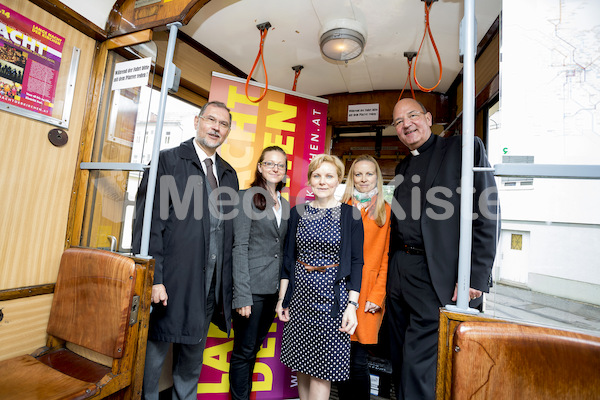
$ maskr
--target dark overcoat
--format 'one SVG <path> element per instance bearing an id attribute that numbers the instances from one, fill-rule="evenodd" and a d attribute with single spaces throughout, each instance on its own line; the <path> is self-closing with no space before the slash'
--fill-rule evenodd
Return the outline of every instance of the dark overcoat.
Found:
<path id="1" fill-rule="evenodd" d="M 433 151 L 425 177 L 425 192 L 420 221 L 428 268 L 435 291 L 442 305 L 450 304 L 458 277 L 458 263 L 460 212 L 460 189 L 462 155 L 461 146 L 462 136 L 454 136 L 449 138 L 437 137 L 430 151 Z M 472 241 L 470 287 L 483 291 L 488 293 L 491 272 L 496 250 L 499 226 L 496 207 L 497 201 L 497 189 L 492 171 L 474 172 L 473 214 L 477 215 L 472 224 Z M 489 167 L 483 142 L 475 136 L 474 147 L 474 167 Z M 412 156 L 408 156 L 396 167 L 396 175 L 404 176 L 409 160 Z M 392 238 L 390 250 L 390 257 L 397 248 Z M 392 218 L 392 232 L 398 220 Z M 412 177 L 403 177 L 406 181 Z"/>
<path id="2" fill-rule="evenodd" d="M 175 148 L 164 150 L 160 153 L 150 236 L 149 253 L 155 260 L 154 284 L 163 284 L 167 290 L 168 302 L 166 307 L 161 304 L 153 304 L 148 337 L 152 340 L 186 344 L 197 344 L 203 340 L 206 318 L 205 268 L 209 252 L 210 225 L 208 192 L 204 182 L 205 176 L 191 138 Z M 224 218 L 224 234 L 221 303 L 217 312 L 221 310 L 228 333 L 231 326 L 232 283 L 232 257 L 233 231 L 231 218 Z M 134 253 L 139 252 L 144 210 L 148 181 L 148 171 L 145 171 L 136 200 L 133 247 Z M 234 169 L 217 154 L 216 161 L 219 189 L 230 188 L 234 197 L 239 188 L 237 175 Z M 223 201 L 222 212 L 225 217 L 233 211 L 234 201 Z M 228 200 L 229 195 L 222 195 L 222 199 Z"/>

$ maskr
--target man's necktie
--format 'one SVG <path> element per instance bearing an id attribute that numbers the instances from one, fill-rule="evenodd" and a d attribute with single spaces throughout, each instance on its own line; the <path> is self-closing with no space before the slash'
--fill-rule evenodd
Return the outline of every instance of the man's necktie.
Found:
<path id="1" fill-rule="evenodd" d="M 204 161 L 206 166 L 207 172 L 206 176 L 210 185 L 212 190 L 215 190 L 218 186 L 215 176 L 213 172 L 212 163 L 213 165 L 212 159 L 208 158 L 207 157 Z"/>

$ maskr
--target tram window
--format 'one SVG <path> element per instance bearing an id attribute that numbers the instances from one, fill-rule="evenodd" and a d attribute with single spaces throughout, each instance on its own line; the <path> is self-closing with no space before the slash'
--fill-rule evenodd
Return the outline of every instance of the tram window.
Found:
<path id="1" fill-rule="evenodd" d="M 502 177 L 500 189 L 512 188 L 519 189 L 531 189 L 533 186 L 533 178 L 504 177 Z M 534 156 L 502 156 L 502 163 L 534 163 Z"/>
<path id="2" fill-rule="evenodd" d="M 111 236 L 115 238 L 117 246 L 115 250 L 122 252 L 131 252 L 132 225 L 137 191 L 143 173 L 136 171 L 90 171 L 88 194 L 80 245 L 98 248 L 111 248 Z M 128 95 L 130 101 L 123 101 L 122 97 L 112 101 L 111 108 L 108 112 L 108 139 L 103 142 L 97 141 L 94 151 L 95 161 L 126 162 L 148 164 L 151 160 L 152 150 L 156 128 L 160 91 L 142 86 L 134 96 Z M 195 135 L 193 121 L 200 108 L 170 96 L 167 99 L 160 149 L 171 148 Z M 124 124 L 131 133 L 130 141 L 118 140 L 121 133 L 110 133 L 123 131 Z"/>
<path id="3" fill-rule="evenodd" d="M 600 61 L 597 57 L 597 39 L 592 36 L 598 24 L 591 16 L 600 14 L 600 3 L 582 0 L 523 2 L 516 0 L 504 0 L 501 24 L 500 101 L 489 108 L 488 139 L 487 147 L 491 164 L 523 163 L 525 169 L 527 164 L 554 164 L 560 172 L 560 165 L 599 165 L 600 111 L 592 99 L 600 95 L 600 75 L 585 73 L 591 68 L 600 68 Z M 493 274 L 495 284 L 487 298 L 486 312 L 497 317 L 570 329 L 600 332 L 600 233 L 600 175 L 593 179 L 560 179 L 528 176 L 521 174 L 517 177 L 497 177 L 502 222 Z"/>

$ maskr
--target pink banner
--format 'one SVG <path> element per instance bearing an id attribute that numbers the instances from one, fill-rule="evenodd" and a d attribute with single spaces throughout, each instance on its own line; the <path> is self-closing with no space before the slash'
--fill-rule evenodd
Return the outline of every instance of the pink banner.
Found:
<path id="1" fill-rule="evenodd" d="M 64 43 L 64 38 L 41 26 L 7 7 L 0 5 L 0 101 L 45 115 L 51 116 L 53 107 L 58 75 Z"/>
<path id="2" fill-rule="evenodd" d="M 298 398 L 296 374 L 281 363 L 280 358 L 282 334 L 284 324 L 276 318 L 273 323 L 262 347 L 258 354 L 254 370 L 251 399 L 283 399 Z M 206 346 L 202 371 L 199 381 L 197 399 L 202 400 L 225 400 L 230 399 L 229 390 L 229 364 L 233 347 L 234 330 L 231 339 L 226 338 L 226 334 L 211 324 Z"/>
<path id="3" fill-rule="evenodd" d="M 226 103 L 232 114 L 232 130 L 226 142 L 220 149 L 221 155 L 236 169 L 240 182 L 240 188 L 247 188 L 252 179 L 259 156 L 265 147 L 275 145 L 282 147 L 288 156 L 288 178 L 284 195 L 292 205 L 312 199 L 312 193 L 306 187 L 307 179 L 308 165 L 313 157 L 325 151 L 325 144 L 328 100 L 270 87 L 262 102 L 254 103 L 247 98 L 245 92 L 245 80 L 221 74 L 213 73 L 209 100 L 217 100 Z M 264 89 L 251 82 L 248 89 L 248 95 L 253 99 L 257 99 Z"/>

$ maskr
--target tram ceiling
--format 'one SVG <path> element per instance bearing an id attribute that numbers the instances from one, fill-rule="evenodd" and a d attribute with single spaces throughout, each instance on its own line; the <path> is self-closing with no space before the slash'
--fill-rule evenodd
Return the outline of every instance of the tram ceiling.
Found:
<path id="1" fill-rule="evenodd" d="M 245 75 L 250 73 L 259 48 L 260 34 L 257 25 L 266 22 L 272 24 L 264 43 L 264 56 L 269 85 L 291 90 L 294 80 L 294 65 L 304 66 L 298 79 L 297 91 L 316 96 L 337 93 L 352 93 L 385 90 L 400 90 L 404 86 L 408 72 L 408 63 L 404 53 L 418 50 L 425 31 L 425 2 L 418 0 L 326 0 L 213 0 L 208 1 L 189 1 L 197 5 L 190 7 L 190 13 L 202 6 L 192 17 L 181 17 L 185 25 L 180 30 Z M 445 93 L 460 73 L 462 66 L 459 60 L 459 27 L 463 12 L 463 0 L 440 0 L 433 3 L 429 17 L 432 34 L 439 53 L 443 68 L 442 78 L 436 92 Z M 351 19 L 360 22 L 366 31 L 366 42 L 363 53 L 357 58 L 347 62 L 330 60 L 322 56 L 319 45 L 319 34 L 323 26 L 334 19 Z M 105 22 L 109 20 L 110 10 L 132 2 L 128 0 L 97 0 L 93 2 L 83 2 L 76 0 L 62 0 L 63 4 L 98 26 L 103 26 L 102 14 L 106 13 Z M 426 37 L 416 64 L 418 81 L 425 87 L 433 87 L 438 80 L 440 66 L 430 39 Z M 501 12 L 501 0 L 478 0 L 476 4 L 477 32 L 477 44 L 482 40 Z M 259 82 L 265 83 L 264 71 L 260 62 L 252 77 Z M 160 5 L 164 0 L 146 2 Z"/>

